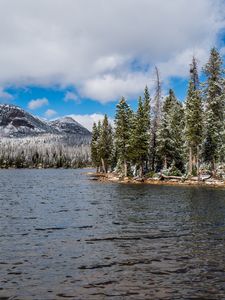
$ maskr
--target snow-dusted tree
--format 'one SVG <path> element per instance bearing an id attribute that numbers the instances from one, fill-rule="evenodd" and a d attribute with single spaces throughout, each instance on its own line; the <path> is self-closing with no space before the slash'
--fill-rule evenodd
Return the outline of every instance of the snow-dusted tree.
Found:
<path id="1" fill-rule="evenodd" d="M 144 111 L 145 125 L 145 129 L 148 134 L 149 142 L 149 147 L 148 154 L 146 160 L 146 171 L 149 167 L 149 154 L 150 148 L 151 130 L 151 100 L 149 91 L 147 85 L 146 86 L 144 92 L 143 107 Z"/>
<path id="2" fill-rule="evenodd" d="M 0 143 L 0 168 L 17 167 L 23 168 L 24 167 L 35 168 L 39 167 L 46 168 L 55 168 L 59 167 L 68 168 L 75 168 L 90 165 L 90 148 L 89 141 L 84 142 L 83 138 L 80 143 L 78 137 L 74 138 L 77 144 L 70 144 L 69 140 L 63 136 L 51 134 L 41 134 L 43 135 L 32 136 L 21 138 L 1 138 Z"/>
<path id="3" fill-rule="evenodd" d="M 165 98 L 162 109 L 162 114 L 161 121 L 158 132 L 158 138 L 157 155 L 158 165 L 166 169 L 170 166 L 173 162 L 176 167 L 181 170 L 183 169 L 183 110 L 182 105 L 178 102 L 172 89 L 169 90 L 169 95 Z"/>
<path id="4" fill-rule="evenodd" d="M 128 104 L 127 103 L 124 97 L 122 97 L 122 98 L 118 104 L 116 109 L 115 122 L 115 145 L 117 149 L 118 153 L 118 159 L 123 165 L 123 174 L 126 178 L 127 174 L 127 169 L 129 157 L 130 145 L 131 124 L 132 116 L 132 111 Z"/>
<path id="5" fill-rule="evenodd" d="M 97 126 L 95 122 L 94 122 L 92 130 L 92 134 L 91 149 L 91 157 L 93 165 L 96 166 L 97 170 L 97 172 L 99 172 L 99 168 L 101 163 L 100 161 L 99 152 L 99 141 L 100 133 Z"/>
<path id="6" fill-rule="evenodd" d="M 152 115 L 151 134 L 150 154 L 151 165 L 151 169 L 154 170 L 155 170 L 156 164 L 157 144 L 157 139 L 158 139 L 157 135 L 161 118 L 161 104 L 162 100 L 161 93 L 161 84 L 159 76 L 159 72 L 157 67 L 155 67 L 156 77 L 156 85 L 154 101 L 152 108 Z"/>
<path id="7" fill-rule="evenodd" d="M 171 132 L 173 137 L 175 148 L 174 157 L 173 162 L 174 160 L 174 166 L 182 172 L 184 171 L 184 164 L 185 166 L 184 157 L 184 145 L 185 141 L 184 136 L 184 125 L 185 127 L 184 118 L 184 109 L 182 103 L 181 103 L 177 100 L 176 104 L 173 106 L 172 111 L 172 125 Z"/>
<path id="8" fill-rule="evenodd" d="M 99 156 L 101 160 L 103 172 L 106 173 L 108 172 L 109 165 L 111 164 L 112 152 L 113 145 L 112 134 L 112 128 L 108 121 L 108 119 L 107 115 L 105 115 L 102 123 L 99 140 L 99 146 L 98 144 L 99 152 Z"/>
<path id="9" fill-rule="evenodd" d="M 190 69 L 190 77 L 187 96 L 185 103 L 185 135 L 189 156 L 189 166 L 188 171 L 189 175 L 193 175 L 193 166 L 197 166 L 197 173 L 199 172 L 198 167 L 199 169 L 199 150 L 202 142 L 203 130 L 203 116 L 202 101 L 200 92 L 199 87 L 199 80 L 198 76 L 197 63 L 195 57 L 193 57 Z"/>
<path id="10" fill-rule="evenodd" d="M 136 164 L 139 169 L 140 173 L 139 171 L 140 176 L 143 176 L 144 168 L 144 162 L 146 162 L 148 157 L 149 149 L 150 136 L 149 129 L 149 110 L 150 108 L 149 103 L 149 99 L 143 103 L 141 96 L 140 98 L 139 96 L 138 107 L 136 114 L 134 114 L 133 119 L 133 123 L 131 127 L 132 128 L 130 138 L 130 157 L 133 163 Z"/>
<path id="11" fill-rule="evenodd" d="M 216 167 L 216 163 L 222 160 L 223 154 L 221 150 L 225 143 L 224 138 L 224 118 L 225 114 L 224 110 L 225 106 L 225 97 L 224 82 L 222 64 L 222 60 L 220 55 L 218 51 L 212 47 L 209 60 L 204 68 L 204 72 L 206 76 L 206 80 L 204 93 L 205 99 L 205 126 L 204 155 L 204 160 L 210 163 L 212 171 L 215 172 Z"/>

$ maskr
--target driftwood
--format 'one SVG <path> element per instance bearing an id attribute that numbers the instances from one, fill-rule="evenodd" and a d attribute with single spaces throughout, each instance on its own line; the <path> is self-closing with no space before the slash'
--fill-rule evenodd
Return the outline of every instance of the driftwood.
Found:
<path id="1" fill-rule="evenodd" d="M 194 177 L 190 177 L 189 180 L 194 181 L 200 181 L 204 182 L 209 179 L 212 178 L 212 174 L 208 175 L 208 177 L 200 177 L 202 176 L 196 177 L 198 176 Z"/>
<path id="2" fill-rule="evenodd" d="M 160 180 L 169 179 L 183 180 L 183 177 L 181 176 L 168 176 L 161 173 L 160 176 Z"/>
<path id="3" fill-rule="evenodd" d="M 160 176 L 160 180 L 168 179 L 183 180 L 185 181 L 186 180 L 196 181 L 200 181 L 204 182 L 209 179 L 212 178 L 212 174 L 208 175 L 208 177 L 205 177 L 203 178 L 199 176 L 200 177 L 190 177 L 186 179 L 184 177 L 180 176 L 168 176 L 161 173 Z"/>

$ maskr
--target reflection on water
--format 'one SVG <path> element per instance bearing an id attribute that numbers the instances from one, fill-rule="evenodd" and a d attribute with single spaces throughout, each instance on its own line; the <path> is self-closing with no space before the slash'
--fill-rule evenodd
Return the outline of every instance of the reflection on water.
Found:
<path id="1" fill-rule="evenodd" d="M 225 299 L 225 190 L 208 188 L 163 186 L 105 184 L 88 181 L 82 170 L 0 170 L 0 177 L 0 299 L 53 299 L 193 299 Z"/>

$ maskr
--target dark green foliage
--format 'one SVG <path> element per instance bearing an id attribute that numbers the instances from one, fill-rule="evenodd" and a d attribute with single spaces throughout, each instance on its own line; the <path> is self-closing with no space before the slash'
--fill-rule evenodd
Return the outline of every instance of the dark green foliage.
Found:
<path id="1" fill-rule="evenodd" d="M 113 146 L 112 128 L 108 121 L 108 117 L 105 114 L 102 124 L 99 120 L 98 125 L 97 127 L 95 122 L 93 125 L 92 135 L 91 150 L 91 155 L 93 164 L 97 167 L 97 171 L 99 171 L 101 165 L 101 168 L 103 172 L 107 172 L 109 167 L 111 163 Z"/>
<path id="2" fill-rule="evenodd" d="M 107 173 L 109 165 L 111 164 L 112 149 L 113 145 L 112 136 L 112 129 L 110 124 L 109 124 L 107 115 L 105 115 L 102 124 L 99 139 L 99 143 L 98 148 L 99 156 L 101 160 L 103 169 L 103 171 Z"/>
<path id="3" fill-rule="evenodd" d="M 133 113 L 126 101 L 124 97 L 122 97 L 122 98 L 117 106 L 115 118 L 115 146 L 117 150 L 118 154 L 118 159 L 123 166 L 123 172 L 124 176 L 127 176 L 127 164 L 130 157 L 130 146 L 131 132 Z"/>
<path id="4" fill-rule="evenodd" d="M 149 98 L 148 96 L 147 101 L 143 102 L 141 97 L 139 97 L 138 105 L 138 109 L 136 113 L 133 117 L 133 121 L 130 138 L 130 157 L 133 163 L 138 165 L 137 166 L 139 167 L 141 176 L 143 174 L 144 164 L 148 157 L 149 147 L 150 136 L 149 135 L 150 120 L 149 118 L 150 112 Z"/>
<path id="5" fill-rule="evenodd" d="M 203 134 L 203 112 L 201 94 L 199 88 L 199 81 L 198 77 L 197 64 L 194 56 L 193 58 L 190 70 L 190 78 L 189 82 L 187 98 L 185 104 L 185 137 L 187 148 L 187 153 L 189 157 L 189 166 L 188 171 L 189 175 L 194 175 L 194 170 L 196 173 L 196 169 L 199 164 L 199 153 L 202 142 Z"/>
<path id="6" fill-rule="evenodd" d="M 197 147 L 201 144 L 203 131 L 203 122 L 202 118 L 203 112 L 202 107 L 202 103 L 200 91 L 198 85 L 198 79 L 197 68 L 195 58 L 193 58 L 193 59 L 190 72 L 190 78 L 187 98 L 185 104 L 185 130 L 187 145 L 193 148 L 193 153 L 196 153 L 197 149 Z"/>
<path id="7" fill-rule="evenodd" d="M 100 163 L 99 151 L 98 147 L 100 134 L 100 124 L 97 128 L 96 123 L 94 123 L 93 126 L 92 133 L 91 150 L 91 155 L 92 163 L 98 168 L 99 168 L 101 161 Z"/>
<path id="8" fill-rule="evenodd" d="M 123 176 L 131 175 L 136 176 L 136 175 L 149 177 L 156 176 L 163 170 L 167 175 L 180 176 L 184 174 L 192 176 L 199 176 L 200 172 L 200 163 L 203 167 L 208 166 L 202 162 L 210 163 L 214 171 L 216 163 L 223 163 L 225 156 L 225 139 L 224 117 L 225 87 L 222 69 L 222 61 L 217 51 L 214 47 L 211 51 L 210 58 L 204 69 L 206 77 L 206 81 L 203 95 L 200 86 L 196 59 L 193 57 L 190 69 L 190 76 L 186 100 L 184 105 L 178 101 L 172 89 L 169 90 L 169 94 L 161 105 L 161 86 L 158 69 L 156 67 L 156 88 L 153 106 L 151 103 L 149 92 L 146 85 L 144 92 L 144 97 L 139 97 L 138 102 L 138 107 L 136 113 L 131 110 L 124 97 L 119 102 L 116 109 L 114 134 L 112 134 L 112 130 L 108 123 L 107 117 L 97 127 L 94 123 L 92 142 L 92 160 L 96 166 L 102 164 L 102 168 L 108 169 L 109 165 Z"/>
<path id="9" fill-rule="evenodd" d="M 162 117 L 158 133 L 158 145 L 157 152 L 158 164 L 166 169 L 170 166 L 173 161 L 176 167 L 183 171 L 183 161 L 182 163 L 183 157 L 183 129 L 184 125 L 183 120 L 183 110 L 182 106 L 178 101 L 175 96 L 174 92 L 170 88 L 169 95 L 165 99 L 162 110 Z"/>
<path id="10" fill-rule="evenodd" d="M 207 78 L 205 86 L 204 95 L 206 111 L 205 112 L 205 129 L 204 154 L 204 160 L 211 163 L 212 169 L 215 169 L 215 163 L 221 160 L 223 155 L 221 150 L 225 143 L 224 138 L 224 120 L 225 112 L 224 114 L 225 104 L 225 97 L 224 82 L 222 64 L 222 60 L 217 50 L 214 47 L 211 51 L 209 60 L 204 69 L 205 74 Z"/>

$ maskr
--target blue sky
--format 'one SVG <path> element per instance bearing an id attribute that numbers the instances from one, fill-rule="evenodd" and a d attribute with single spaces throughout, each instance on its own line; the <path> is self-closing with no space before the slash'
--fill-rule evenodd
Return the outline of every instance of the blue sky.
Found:
<path id="1" fill-rule="evenodd" d="M 154 70 L 155 64 L 159 69 L 164 96 L 170 87 L 174 89 L 177 96 L 181 101 L 185 99 L 189 67 L 193 54 L 197 58 L 200 70 L 208 59 L 210 48 L 216 46 L 224 57 L 225 51 L 225 0 L 119 0 L 110 1 L 94 0 L 41 0 L 37 1 L 23 0 L 0 0 L 1 7 L 0 14 L 0 103 L 9 103 L 17 105 L 42 118 L 51 119 L 67 115 L 71 115 L 79 122 L 90 129 L 92 122 L 102 118 L 106 112 L 112 120 L 115 112 L 115 105 L 121 96 L 125 96 L 132 107 L 136 108 L 136 101 L 147 83 L 153 95 L 155 81 Z"/>

